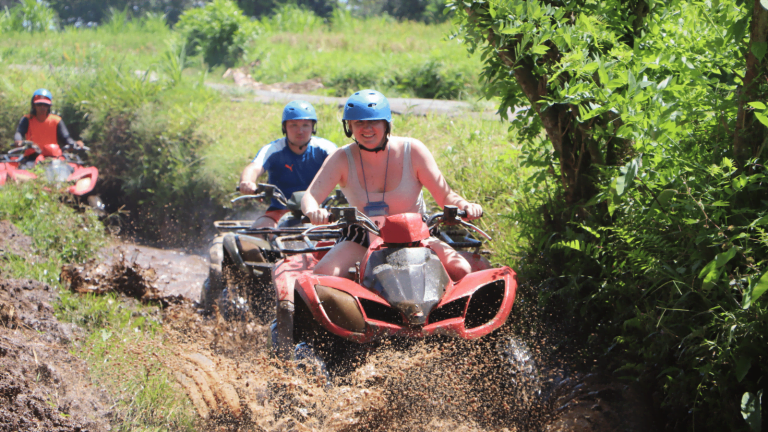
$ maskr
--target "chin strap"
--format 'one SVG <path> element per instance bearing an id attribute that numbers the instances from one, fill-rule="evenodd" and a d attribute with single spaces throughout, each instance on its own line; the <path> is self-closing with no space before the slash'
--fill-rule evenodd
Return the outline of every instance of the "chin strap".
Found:
<path id="1" fill-rule="evenodd" d="M 301 151 L 308 146 L 308 145 L 311 141 L 311 138 L 306 144 L 299 146 L 293 143 L 286 137 L 286 142 L 287 142 L 289 146 L 294 146 L 292 147 L 298 148 L 298 151 Z"/>
<path id="2" fill-rule="evenodd" d="M 377 153 L 381 151 L 385 150 L 388 142 L 388 137 L 385 137 L 383 143 L 379 146 L 373 149 L 369 149 L 365 147 L 360 144 L 355 139 L 355 142 L 358 146 L 361 151 L 363 151 Z"/>

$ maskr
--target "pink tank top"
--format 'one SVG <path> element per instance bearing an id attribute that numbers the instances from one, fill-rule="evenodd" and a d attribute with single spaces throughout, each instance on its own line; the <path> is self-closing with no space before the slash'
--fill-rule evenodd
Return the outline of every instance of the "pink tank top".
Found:
<path id="1" fill-rule="evenodd" d="M 405 213 L 417 213 L 426 214 L 427 209 L 423 199 L 422 185 L 414 174 L 411 159 L 411 146 L 409 141 L 404 141 L 403 169 L 401 180 L 397 188 L 385 193 L 369 191 L 367 198 L 365 189 L 357 174 L 356 163 L 350 148 L 353 144 L 346 145 L 343 149 L 347 157 L 349 174 L 346 186 L 341 188 L 350 205 L 355 207 L 362 212 L 368 201 L 368 197 L 371 202 L 384 200 L 389 207 L 389 215 Z"/>

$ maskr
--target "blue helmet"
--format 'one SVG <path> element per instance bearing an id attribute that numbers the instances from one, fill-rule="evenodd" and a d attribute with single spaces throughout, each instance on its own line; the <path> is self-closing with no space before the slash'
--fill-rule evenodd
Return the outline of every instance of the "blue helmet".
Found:
<path id="1" fill-rule="evenodd" d="M 288 103 L 283 110 L 282 119 L 283 123 L 288 120 L 304 120 L 302 119 L 317 121 L 317 116 L 314 107 L 308 102 L 300 100 L 296 100 Z"/>
<path id="2" fill-rule="evenodd" d="M 345 105 L 342 120 L 346 121 L 353 120 L 385 120 L 391 123 L 392 117 L 390 106 L 386 97 L 381 93 L 375 90 L 369 89 L 356 92 L 349 97 Z"/>
<path id="3" fill-rule="evenodd" d="M 33 93 L 32 100 L 32 104 L 39 103 L 43 103 L 51 105 L 53 97 L 50 91 L 46 89 L 42 88 L 37 90 Z"/>

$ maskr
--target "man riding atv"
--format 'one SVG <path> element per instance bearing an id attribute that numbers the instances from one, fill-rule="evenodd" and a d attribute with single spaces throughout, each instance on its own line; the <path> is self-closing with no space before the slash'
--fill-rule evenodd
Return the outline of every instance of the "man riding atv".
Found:
<path id="1" fill-rule="evenodd" d="M 62 155 L 60 143 L 72 148 L 84 148 L 83 141 L 72 139 L 64 122 L 60 116 L 51 114 L 51 110 L 53 95 L 46 89 L 42 88 L 35 91 L 31 99 L 30 113 L 23 116 L 18 124 L 13 141 L 17 147 L 21 147 L 24 141 L 33 141 L 39 148 L 43 157 L 57 157 Z M 24 163 L 33 163 L 38 155 L 36 150 L 30 148 L 24 152 Z"/>
<path id="2" fill-rule="evenodd" d="M 282 114 L 282 131 L 285 136 L 262 147 L 253 160 L 243 171 L 240 179 L 239 190 L 244 195 L 258 194 L 272 197 L 267 211 L 250 225 L 251 230 L 277 227 L 280 220 L 290 211 L 285 204 L 295 192 L 305 191 L 328 156 L 336 150 L 336 145 L 328 140 L 313 136 L 316 132 L 317 116 L 314 107 L 308 102 L 298 100 L 287 103 Z M 234 279 L 241 280 L 245 286 L 257 279 L 269 279 L 269 271 L 262 271 L 248 266 L 246 262 L 273 262 L 277 257 L 265 256 L 266 250 L 272 250 L 268 240 L 261 235 L 227 232 L 216 237 L 210 249 L 210 271 L 202 292 L 200 304 L 206 312 L 210 312 L 215 302 L 219 300 L 227 284 L 227 279 L 233 279 L 226 274 L 229 269 L 236 269 Z M 257 180 L 265 171 L 268 175 L 268 191 L 258 185 Z M 246 228 L 239 226 L 237 221 L 235 229 Z"/>
<path id="3" fill-rule="evenodd" d="M 279 188 L 287 198 L 297 191 L 305 191 L 324 162 L 337 148 L 335 144 L 325 139 L 313 136 L 316 132 L 317 117 L 314 107 L 308 102 L 297 100 L 289 103 L 285 106 L 282 116 L 282 131 L 285 136 L 272 142 L 261 148 L 251 163 L 243 170 L 240 180 L 240 192 L 244 194 L 253 194 L 257 188 L 256 180 L 264 173 L 268 172 L 268 183 Z M 252 228 L 275 227 L 280 218 L 288 212 L 287 208 L 273 198 L 265 214 L 254 221 Z"/>

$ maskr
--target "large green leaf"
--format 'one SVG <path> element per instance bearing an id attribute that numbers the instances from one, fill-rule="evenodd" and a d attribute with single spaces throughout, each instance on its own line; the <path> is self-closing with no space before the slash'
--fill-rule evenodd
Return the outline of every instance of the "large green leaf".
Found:
<path id="1" fill-rule="evenodd" d="M 768 271 L 766 271 L 760 278 L 755 285 L 752 291 L 751 296 L 751 302 L 754 302 L 765 293 L 768 289 Z"/>
<path id="2" fill-rule="evenodd" d="M 753 432 L 761 432 L 761 407 L 762 391 L 760 391 L 755 394 L 748 392 L 744 393 L 741 400 L 741 413 Z"/>

